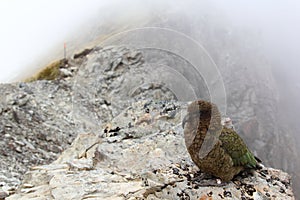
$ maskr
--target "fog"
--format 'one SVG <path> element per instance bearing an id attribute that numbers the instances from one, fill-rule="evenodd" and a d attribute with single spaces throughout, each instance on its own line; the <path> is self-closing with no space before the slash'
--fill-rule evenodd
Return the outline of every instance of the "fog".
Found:
<path id="1" fill-rule="evenodd" d="M 300 7 L 300 2 L 292 0 L 284 1 L 279 0 L 275 1 L 268 0 L 266 1 L 239 1 L 231 0 L 214 3 L 224 11 L 224 15 L 226 15 L 237 28 L 244 28 L 259 33 L 260 37 L 259 41 L 265 57 L 268 58 L 273 69 L 275 78 L 281 93 L 281 98 L 284 106 L 279 108 L 288 109 L 289 112 L 285 113 L 290 117 L 285 117 L 285 121 L 287 118 L 291 121 L 299 128 L 298 122 L 294 121 L 300 116 L 296 110 L 300 109 L 298 101 L 300 94 L 300 62 L 299 58 L 300 42 L 300 15 L 299 11 Z M 294 136 L 300 139 L 299 133 Z"/>
<path id="2" fill-rule="evenodd" d="M 0 18 L 1 30 L 0 45 L 1 43 L 0 52 L 1 63 L 0 66 L 1 71 L 0 78 L 0 82 L 8 82 L 16 80 L 17 76 L 27 71 L 26 68 L 35 68 L 36 61 L 46 54 L 50 54 L 51 49 L 59 46 L 63 48 L 63 44 L 68 41 L 71 33 L 78 29 L 78 26 L 87 20 L 106 3 L 93 0 L 82 1 L 78 0 L 73 1 L 69 0 L 65 1 L 40 1 L 30 0 L 26 1 L 16 0 L 10 1 L 0 1 Z"/>
<path id="3" fill-rule="evenodd" d="M 223 15 L 230 19 L 229 22 L 239 28 L 247 28 L 260 33 L 264 44 L 262 47 L 266 49 L 265 54 L 281 65 L 290 69 L 297 70 L 300 41 L 300 29 L 299 25 L 300 19 L 299 12 L 300 6 L 298 1 L 292 0 L 285 1 L 279 0 L 276 1 L 266 0 L 262 2 L 258 1 L 239 1 L 235 0 L 223 1 L 202 1 L 201 3 L 193 1 L 171 3 L 171 1 L 164 1 L 164 3 L 157 1 L 107 1 L 103 0 L 99 1 L 95 0 L 82 1 L 78 0 L 74 1 L 43 1 L 43 2 L 31 0 L 25 2 L 18 0 L 0 1 L 0 22 L 2 26 L 0 39 L 1 45 L 0 51 L 1 59 L 1 66 L 0 82 L 8 82 L 14 80 L 18 73 L 26 67 L 33 67 L 42 55 L 51 54 L 54 49 L 62 48 L 64 42 L 69 42 L 71 38 L 77 35 L 76 31 L 84 24 L 97 24 L 96 20 L 91 20 L 94 15 L 107 10 L 100 8 L 107 8 L 110 4 L 111 12 L 118 11 L 113 16 L 117 17 L 124 16 L 126 12 L 137 12 L 140 8 L 147 12 L 152 12 L 151 9 L 162 12 L 174 9 L 178 12 L 185 12 L 197 13 L 197 9 L 194 5 L 204 6 L 210 7 L 214 5 L 210 12 L 216 12 L 221 11 Z M 298 79 L 300 73 L 290 73 L 288 78 Z M 130 9 L 133 5 L 137 5 L 135 9 Z M 137 16 L 143 12 L 135 14 Z"/>
<path id="4" fill-rule="evenodd" d="M 146 6 L 149 13 L 150 9 L 161 6 L 166 9 L 166 4 L 170 4 L 170 9 L 180 9 L 182 2 L 171 3 L 167 1 L 163 4 L 156 1 L 149 3 L 149 1 L 144 1 L 145 7 L 140 2 L 128 1 L 125 4 L 120 1 L 100 1 L 94 0 L 82 1 L 78 0 L 74 1 L 43 1 L 43 2 L 31 0 L 24 2 L 23 0 L 0 1 L 0 22 L 2 26 L 0 39 L 1 45 L 0 51 L 1 59 L 1 66 L 0 82 L 8 82 L 14 80 L 16 74 L 26 67 L 33 67 L 34 61 L 38 60 L 40 56 L 50 52 L 55 47 L 59 47 L 63 48 L 63 43 L 69 41 L 71 37 L 77 34 L 76 31 L 85 23 L 98 23 L 91 20 L 94 15 L 104 10 L 100 10 L 109 4 L 112 11 L 116 9 L 120 11 L 120 6 L 125 5 L 123 12 L 116 13 L 116 17 L 125 15 L 129 10 L 129 2 L 133 5 L 138 4 L 139 9 L 145 9 Z M 198 3 L 191 1 L 186 2 L 181 12 L 189 12 L 194 13 L 198 10 L 191 5 L 213 5 L 229 19 L 231 24 L 241 28 L 248 28 L 260 33 L 263 39 L 266 56 L 270 56 L 282 65 L 291 69 L 296 70 L 299 63 L 298 59 L 300 42 L 300 15 L 299 17 L 300 2 L 293 0 L 286 1 L 278 0 L 276 1 L 266 0 L 262 2 L 258 1 L 242 1 L 231 0 L 229 1 L 217 1 L 210 3 Z M 300 73 L 291 73 L 289 76 L 298 79 Z M 187 9 L 189 4 L 191 11 Z M 137 11 L 137 9 L 131 11 Z"/>
<path id="5" fill-rule="evenodd" d="M 53 60 L 63 58 L 63 44 L 67 43 L 68 56 L 82 48 L 103 42 L 103 37 L 109 37 L 117 33 L 144 27 L 159 27 L 171 29 L 185 35 L 201 44 L 219 67 L 221 71 L 231 64 L 225 64 L 227 53 L 231 63 L 246 65 L 252 70 L 266 79 L 272 79 L 275 85 L 271 85 L 272 96 L 270 102 L 276 102 L 276 113 L 265 113 L 266 116 L 272 114 L 275 122 L 288 130 L 284 133 L 293 143 L 298 143 L 300 127 L 298 120 L 300 107 L 299 99 L 300 95 L 300 63 L 299 59 L 300 45 L 300 2 L 295 0 L 270 0 L 260 1 L 256 0 L 248 1 L 229 0 L 225 1 L 210 0 L 204 1 L 176 1 L 172 0 L 160 1 L 147 0 L 143 1 L 134 0 L 130 1 L 91 0 L 61 1 L 9 0 L 0 2 L 0 21 L 1 27 L 0 48 L 1 68 L 0 82 L 10 82 L 19 80 L 30 75 Z M 281 168 L 299 176 L 300 172 L 300 165 L 296 164 L 292 167 L 288 164 L 275 160 L 272 167 Z M 291 163 L 300 163 L 300 158 L 291 157 Z M 286 144 L 279 141 L 276 145 L 281 145 L 284 150 Z M 294 156 L 299 153 L 299 149 L 293 149 Z M 102 44 L 110 44 L 108 39 Z M 235 89 L 226 87 L 227 91 Z M 226 81 L 226 77 L 222 78 Z"/>
<path id="6" fill-rule="evenodd" d="M 257 31 L 261 34 L 263 44 L 262 47 L 265 51 L 265 55 L 275 62 L 286 70 L 282 72 L 288 72 L 287 66 L 289 70 L 293 70 L 292 73 L 284 73 L 290 77 L 285 77 L 287 78 L 299 79 L 300 75 L 299 70 L 299 62 L 300 32 L 300 15 L 299 11 L 300 7 L 300 2 L 292 0 L 284 1 L 279 0 L 275 1 L 268 0 L 266 1 L 249 1 L 245 2 L 231 0 L 224 2 L 218 2 L 224 11 L 224 14 L 232 20 L 232 23 L 239 27 L 242 27 Z"/>

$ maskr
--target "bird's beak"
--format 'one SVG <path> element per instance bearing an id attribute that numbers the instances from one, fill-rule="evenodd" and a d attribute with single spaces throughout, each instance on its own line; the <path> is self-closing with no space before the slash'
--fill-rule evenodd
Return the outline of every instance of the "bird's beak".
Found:
<path id="1" fill-rule="evenodd" d="M 182 128 L 184 128 L 185 124 L 189 119 L 189 115 L 188 114 L 183 118 L 182 123 Z"/>

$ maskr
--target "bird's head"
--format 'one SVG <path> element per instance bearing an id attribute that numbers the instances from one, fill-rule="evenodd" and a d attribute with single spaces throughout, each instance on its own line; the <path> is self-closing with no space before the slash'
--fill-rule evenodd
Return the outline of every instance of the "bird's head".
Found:
<path id="1" fill-rule="evenodd" d="M 182 126 L 184 129 L 185 124 L 192 119 L 200 119 L 198 120 L 207 123 L 213 122 L 217 124 L 221 124 L 221 117 L 217 107 L 215 104 L 202 100 L 198 100 L 196 101 L 195 101 L 190 104 L 189 105 L 187 109 L 187 114 L 184 118 L 182 122 Z"/>

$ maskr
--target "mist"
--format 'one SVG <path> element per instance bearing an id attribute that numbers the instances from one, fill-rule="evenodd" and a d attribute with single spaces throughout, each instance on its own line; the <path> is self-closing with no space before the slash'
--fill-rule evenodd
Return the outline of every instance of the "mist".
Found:
<path id="1" fill-rule="evenodd" d="M 237 29 L 245 29 L 245 30 L 258 33 L 259 37 L 258 43 L 260 43 L 261 48 L 260 50 L 271 65 L 275 81 L 279 90 L 279 99 L 278 111 L 282 114 L 279 118 L 280 122 L 293 129 L 293 138 L 300 139 L 300 135 L 296 133 L 300 132 L 300 126 L 298 120 L 300 116 L 297 111 L 300 110 L 299 97 L 300 99 L 300 63 L 299 59 L 300 45 L 300 13 L 298 12 L 300 8 L 300 2 L 291 0 L 287 1 L 251 1 L 243 2 L 232 0 L 224 2 L 214 2 L 222 11 L 223 9 L 225 15 Z"/>
<path id="2" fill-rule="evenodd" d="M 292 0 L 285 1 L 279 0 L 275 1 L 267 0 L 262 2 L 258 1 L 242 1 L 230 0 L 225 2 L 221 1 L 188 1 L 184 2 L 178 1 L 174 2 L 168 1 L 161 2 L 157 1 L 100 1 L 94 0 L 82 1 L 78 0 L 74 1 L 54 1 L 38 2 L 33 0 L 25 1 L 12 0 L 0 2 L 0 20 L 2 27 L 0 40 L 1 44 L 0 52 L 1 58 L 1 68 L 0 82 L 9 82 L 15 80 L 17 74 L 25 68 L 34 67 L 36 60 L 43 60 L 39 57 L 46 54 L 55 54 L 58 48 L 62 48 L 64 42 L 68 42 L 79 35 L 78 31 L 87 33 L 92 30 L 87 30 L 83 31 L 80 27 L 89 24 L 89 28 L 99 27 L 99 19 L 95 21 L 95 14 L 99 17 L 100 13 L 108 13 L 120 20 L 130 12 L 132 16 L 137 16 L 146 14 L 149 18 L 151 13 L 161 14 L 161 12 L 168 12 L 171 10 L 180 13 L 195 15 L 199 10 L 210 13 L 221 12 L 220 18 L 224 16 L 228 19 L 229 26 L 235 26 L 239 29 L 248 29 L 261 35 L 262 48 L 263 48 L 266 56 L 271 58 L 276 63 L 282 66 L 289 67 L 289 69 L 297 70 L 299 63 L 298 58 L 300 42 L 300 28 L 299 26 L 300 18 L 299 14 L 300 2 Z M 299 73 L 290 73 L 287 78 L 299 79 Z M 144 24 L 138 22 L 134 26 L 139 27 Z M 208 10 L 203 9 L 203 7 L 208 8 Z M 108 20 L 106 25 L 110 23 Z M 107 10 L 108 7 L 111 11 Z"/>
<path id="3" fill-rule="evenodd" d="M 59 47 L 63 48 L 64 42 L 67 42 L 71 34 L 87 20 L 107 2 L 103 1 L 100 2 L 95 0 L 82 1 L 78 0 L 72 1 L 39 1 L 31 0 L 27 1 L 13 0 L 11 1 L 0 1 L 0 14 L 1 34 L 0 41 L 1 45 L 0 49 L 1 67 L 0 82 L 5 82 L 16 81 L 16 77 L 30 69 L 29 68 L 37 69 L 36 65 L 38 60 L 42 60 L 41 57 L 47 54 L 55 54 L 51 49 Z"/>
<path id="4" fill-rule="evenodd" d="M 299 12 L 300 6 L 300 2 L 291 0 L 285 1 L 253 1 L 242 2 L 232 0 L 224 2 L 216 2 L 224 11 L 224 15 L 226 12 L 226 17 L 230 18 L 231 22 L 239 28 L 243 28 L 258 32 L 261 36 L 262 48 L 266 57 L 273 61 L 276 66 L 274 66 L 275 70 L 279 70 L 278 67 L 285 71 L 282 75 L 289 79 L 293 79 L 294 81 L 299 80 L 300 76 L 299 69 L 299 63 L 300 31 L 300 16 Z"/>
<path id="5" fill-rule="evenodd" d="M 300 63 L 299 59 L 300 45 L 300 13 L 298 12 L 300 8 L 300 2 L 291 0 L 287 1 L 265 1 L 261 2 L 257 1 L 240 2 L 232 0 L 224 2 L 222 6 L 225 14 L 237 28 L 242 28 L 259 33 L 261 46 L 261 50 L 270 63 L 273 72 L 274 78 L 279 90 L 279 100 L 278 111 L 282 114 L 279 118 L 280 122 L 293 129 L 293 137 L 299 141 L 300 137 L 298 133 L 300 130 L 300 126 L 298 120 L 300 116 L 298 112 L 300 108 L 299 100 L 300 96 Z"/>
<path id="6" fill-rule="evenodd" d="M 63 46 L 66 42 L 68 56 L 85 47 L 98 44 L 110 44 L 109 38 L 117 33 L 144 27 L 154 27 L 167 28 L 182 33 L 201 44 L 210 55 L 219 68 L 221 75 L 231 69 L 233 74 L 240 70 L 244 70 L 257 75 L 257 80 L 250 80 L 258 85 L 267 80 L 270 85 L 266 86 L 270 94 L 259 91 L 255 94 L 261 99 L 263 107 L 264 99 L 272 104 L 272 114 L 265 110 L 257 111 L 258 120 L 270 117 L 270 126 L 279 127 L 285 131 L 278 131 L 276 135 L 282 134 L 292 143 L 297 144 L 300 139 L 300 125 L 298 121 L 300 106 L 300 63 L 299 59 L 300 45 L 300 2 L 293 0 L 285 0 L 245 1 L 231 0 L 223 1 L 211 0 L 195 1 L 191 0 L 183 1 L 166 0 L 166 1 L 151 0 L 140 1 L 136 0 L 126 1 L 93 0 L 83 1 L 36 1 L 32 0 L 24 1 L 13 0 L 0 2 L 0 20 L 1 26 L 0 48 L 1 68 L 0 82 L 6 83 L 20 80 L 31 75 L 53 60 L 63 58 Z M 280 168 L 292 173 L 296 187 L 300 185 L 300 160 L 297 156 L 300 149 L 295 144 L 291 151 L 294 157 L 286 158 L 292 162 L 273 160 L 267 163 L 273 167 Z M 273 155 L 291 145 L 283 142 L 279 136 L 277 142 L 268 144 L 268 148 L 275 149 Z M 236 88 L 228 83 L 226 87 L 227 97 Z M 266 127 L 259 129 L 264 133 L 273 131 L 272 127 Z M 256 139 L 268 141 L 271 137 Z M 234 119 L 235 112 L 229 110 L 228 114 L 232 114 Z M 232 77 L 222 77 L 225 82 Z M 278 144 L 277 148 L 269 147 Z M 257 143 L 253 142 L 253 149 Z M 261 151 L 268 151 L 268 149 L 261 149 Z M 234 120 L 240 121 L 242 117 Z M 246 79 L 248 74 L 244 72 Z M 287 157 L 291 154 L 283 154 Z M 261 155 L 265 157 L 271 157 L 267 155 Z M 149 37 L 156 37 L 154 34 Z"/>

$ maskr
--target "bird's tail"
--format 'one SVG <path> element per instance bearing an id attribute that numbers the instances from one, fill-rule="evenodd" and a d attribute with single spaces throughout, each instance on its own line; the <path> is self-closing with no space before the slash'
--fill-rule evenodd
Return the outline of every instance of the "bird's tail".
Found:
<path id="1" fill-rule="evenodd" d="M 256 156 L 254 156 L 254 157 L 256 161 L 255 169 L 262 169 L 263 167 L 261 159 Z"/>

